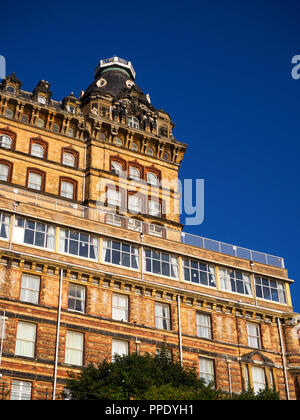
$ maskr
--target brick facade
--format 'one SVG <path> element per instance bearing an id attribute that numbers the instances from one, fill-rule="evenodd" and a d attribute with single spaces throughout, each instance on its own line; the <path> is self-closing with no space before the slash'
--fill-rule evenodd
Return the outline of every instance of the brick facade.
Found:
<path id="1" fill-rule="evenodd" d="M 139 88 L 127 98 L 141 98 L 141 104 L 148 109 L 149 124 L 140 129 L 129 127 L 125 115 L 111 112 L 120 105 L 113 93 L 105 96 L 88 89 L 80 101 L 72 96 L 61 102 L 52 101 L 44 106 L 20 90 L 16 76 L 9 76 L 0 89 L 0 135 L 10 134 L 14 147 L 0 149 L 2 161 L 11 163 L 10 177 L 0 181 L 0 213 L 10 222 L 4 223 L 0 242 L 0 314 L 6 317 L 0 370 L 2 375 L 0 382 L 3 398 L 9 399 L 21 383 L 30 384 L 30 399 L 44 399 L 59 398 L 69 371 L 79 372 L 81 366 L 111 358 L 113 339 L 128 343 L 128 352 L 154 353 L 164 344 L 170 349 L 174 359 L 182 359 L 184 365 L 195 367 L 201 376 L 199 359 L 213 363 L 213 379 L 217 388 L 238 394 L 255 383 L 253 367 L 264 370 L 265 385 L 276 388 L 283 399 L 299 399 L 299 379 L 300 371 L 299 338 L 289 288 L 291 281 L 285 268 L 265 264 L 186 244 L 181 241 L 181 226 L 177 212 L 168 210 L 159 216 L 150 215 L 145 204 L 143 213 L 133 216 L 118 207 L 113 225 L 106 216 L 110 212 L 105 189 L 108 182 L 117 180 L 111 166 L 111 161 L 123 162 L 127 170 L 133 164 L 145 178 L 132 181 L 127 175 L 119 180 L 119 188 L 125 191 L 135 191 L 148 201 L 150 194 L 161 203 L 168 199 L 166 186 L 171 185 L 170 204 L 176 210 L 179 205 L 177 178 L 180 165 L 186 146 L 172 137 L 173 124 L 168 114 L 146 105 Z M 215 284 L 210 286 L 185 280 L 183 265 L 187 258 L 213 267 Z M 178 263 L 177 269 L 170 258 L 169 265 L 175 271 L 173 276 L 150 272 L 146 265 L 146 252 L 149 248 L 173 256 Z M 222 286 L 220 272 L 225 269 L 235 270 L 247 276 L 252 293 L 234 293 Z M 138 261 L 137 267 L 107 260 L 107 241 L 133 246 L 130 262 Z M 285 295 L 284 302 L 271 298 L 263 299 L 254 292 L 257 275 L 283 286 L 275 292 Z M 46 225 L 53 236 L 41 245 L 37 224 L 32 228 L 29 239 L 18 239 L 18 228 L 29 229 L 24 220 Z M 45 172 L 43 190 L 36 191 L 29 188 L 27 182 L 28 167 Z M 82 339 L 81 363 L 68 364 L 68 351 L 74 356 L 74 349 L 67 343 L 72 332 Z M 128 301 L 128 318 L 120 321 L 113 314 L 113 295 L 119 295 Z M 76 185 L 76 200 L 61 196 L 61 180 L 72 180 Z M 162 306 L 169 312 L 169 328 L 158 328 L 156 308 Z M 152 170 L 166 184 L 151 189 L 144 174 Z M 33 141 L 46 145 L 47 154 L 42 158 L 30 155 Z M 81 294 L 81 310 L 73 310 L 71 288 L 78 287 Z M 79 239 L 69 238 L 68 246 L 80 247 L 80 251 L 66 251 L 65 230 L 82 234 Z M 198 332 L 201 314 L 209 324 L 209 336 Z M 76 156 L 74 168 L 63 163 L 64 150 Z M 39 285 L 36 294 L 24 283 L 24 277 L 35 280 Z M 131 217 L 144 223 L 141 231 L 130 229 Z M 161 237 L 151 234 L 151 224 L 162 229 Z M 63 107 L 72 103 L 77 111 L 72 115 Z M 34 331 L 34 338 L 25 339 L 26 327 Z M 97 245 L 86 242 L 87 234 L 97 238 Z M 16 86 L 16 95 L 6 91 L 7 85 Z M 122 147 L 114 144 L 116 136 L 122 138 Z M 45 123 L 42 129 L 37 116 L 42 116 Z M 102 117 L 103 107 L 112 111 Z M 250 327 L 259 335 L 251 338 Z M 34 303 L 24 296 L 35 296 Z M 53 132 L 54 121 L 60 127 Z M 28 116 L 26 122 L 21 119 L 24 113 Z M 87 248 L 96 255 L 85 254 Z M 157 126 L 151 125 L 154 117 Z M 133 141 L 138 146 L 132 149 Z"/>

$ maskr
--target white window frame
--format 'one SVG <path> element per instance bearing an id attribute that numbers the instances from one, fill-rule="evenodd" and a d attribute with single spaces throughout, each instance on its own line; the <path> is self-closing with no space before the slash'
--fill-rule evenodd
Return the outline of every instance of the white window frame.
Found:
<path id="1" fill-rule="evenodd" d="M 265 390 L 267 388 L 267 384 L 265 370 L 263 367 L 253 366 L 251 366 L 252 378 L 252 384 L 255 395 L 256 394 L 261 390 Z M 260 377 L 260 378 L 257 377 L 261 376 Z"/>
<path id="2" fill-rule="evenodd" d="M 225 268 L 221 267 L 223 268 L 219 268 L 220 286 L 221 290 L 228 291 L 234 293 L 240 294 L 251 297 L 253 296 L 251 277 L 250 273 L 246 273 L 238 270 Z M 240 289 L 242 285 L 242 290 Z"/>
<path id="3" fill-rule="evenodd" d="M 13 144 L 11 137 L 5 134 L 1 134 L 3 135 L 0 135 L 0 146 L 3 148 L 8 149 L 12 149 L 12 142 Z"/>
<path id="4" fill-rule="evenodd" d="M 40 276 L 38 276 L 26 273 L 23 273 L 22 276 L 21 283 L 21 287 L 20 300 L 23 302 L 38 304 L 39 303 L 40 285 L 40 280 L 41 282 Z"/>
<path id="5" fill-rule="evenodd" d="M 131 230 L 139 232 L 143 232 L 143 222 L 141 220 L 133 219 L 135 218 L 130 218 L 129 220 L 128 218 L 128 223 L 127 227 L 130 231 Z"/>
<path id="6" fill-rule="evenodd" d="M 45 105 L 47 104 L 47 98 L 42 95 L 39 95 L 37 99 L 40 104 Z"/>
<path id="7" fill-rule="evenodd" d="M 146 272 L 165 277 L 179 279 L 179 268 L 178 257 L 172 254 L 167 253 L 156 250 L 150 249 L 144 249 L 144 264 Z"/>
<path id="8" fill-rule="evenodd" d="M 115 360 L 115 356 L 117 355 L 119 356 L 128 355 L 129 353 L 129 342 L 124 340 L 122 340 L 112 339 L 112 362 L 116 361 Z M 117 351 L 120 349 L 121 346 L 121 351 Z"/>
<path id="9" fill-rule="evenodd" d="M 68 310 L 81 313 L 85 313 L 86 297 L 86 287 L 82 286 L 72 283 L 69 284 L 68 299 Z"/>
<path id="10" fill-rule="evenodd" d="M 148 211 L 149 215 L 151 215 L 157 217 L 162 217 L 162 206 L 160 201 L 153 199 L 149 199 L 148 202 Z"/>
<path id="11" fill-rule="evenodd" d="M 96 261 L 98 260 L 99 248 L 99 239 L 97 236 L 71 229 L 66 229 L 60 228 L 59 241 L 59 251 L 65 254 L 74 255 L 80 258 L 90 259 Z M 88 248 L 88 252 L 83 255 L 80 250 L 87 248 Z"/>
<path id="12" fill-rule="evenodd" d="M 0 180 L 6 182 L 7 182 L 9 178 L 10 166 L 6 164 L 2 163 L 0 163 Z"/>
<path id="13" fill-rule="evenodd" d="M 114 161 L 112 161 L 111 164 L 111 169 L 112 173 L 113 173 L 119 176 L 122 176 L 123 172 L 123 168 L 120 162 Z"/>
<path id="14" fill-rule="evenodd" d="M 188 282 L 202 286 L 204 286 L 216 288 L 216 273 L 215 266 L 206 263 L 201 261 L 187 258 L 183 258 L 183 279 Z"/>
<path id="15" fill-rule="evenodd" d="M 211 382 L 215 383 L 214 359 L 207 358 L 200 356 L 199 359 L 199 377 L 204 380 L 206 384 L 210 383 Z"/>
<path id="16" fill-rule="evenodd" d="M 155 327 L 159 329 L 171 331 L 171 318 L 170 305 L 168 304 L 163 303 L 159 302 L 155 302 Z"/>
<path id="17" fill-rule="evenodd" d="M 260 325 L 258 323 L 248 322 L 247 323 L 248 345 L 248 346 L 253 348 L 260 349 L 262 348 L 261 335 Z"/>
<path id="18" fill-rule="evenodd" d="M 129 318 L 129 296 L 123 294 L 113 293 L 112 298 L 112 319 L 121 321 L 125 321 L 128 322 Z"/>
<path id="19" fill-rule="evenodd" d="M 10 398 L 10 400 L 31 400 L 32 390 L 32 383 L 30 382 L 16 380 L 12 380 Z"/>
<path id="20" fill-rule="evenodd" d="M 15 221 L 15 225 L 13 231 L 13 242 L 21 244 L 31 245 L 31 246 L 53 250 L 55 249 L 56 229 L 54 225 L 50 225 L 37 221 L 20 217 L 16 217 Z"/>
<path id="21" fill-rule="evenodd" d="M 159 182 L 158 176 L 155 173 L 151 172 L 147 172 L 147 183 L 153 186 L 158 186 Z"/>
<path id="22" fill-rule="evenodd" d="M 63 155 L 63 165 L 74 168 L 76 160 L 74 155 L 70 153 L 66 152 L 64 152 Z"/>
<path id="23" fill-rule="evenodd" d="M 255 288 L 256 298 L 271 301 L 287 305 L 287 300 L 284 283 L 273 279 L 261 276 L 255 275 Z M 260 288 L 261 292 L 259 294 L 258 291 Z M 278 299 L 273 298 L 277 295 Z"/>
<path id="24" fill-rule="evenodd" d="M 73 200 L 74 198 L 74 187 L 75 189 L 74 183 L 67 181 L 63 180 L 61 183 L 61 187 L 60 196 L 66 198 Z"/>
<path id="25" fill-rule="evenodd" d="M 128 116 L 128 126 L 135 129 L 139 129 L 140 128 L 139 125 L 139 120 L 135 117 L 134 116 L 130 116 L 129 118 Z"/>
<path id="26" fill-rule="evenodd" d="M 163 232 L 165 228 L 162 226 L 154 224 L 149 223 L 148 226 L 149 227 L 148 231 L 149 235 L 160 237 L 164 236 L 163 235 Z"/>
<path id="27" fill-rule="evenodd" d="M 21 356 L 25 357 L 34 358 L 35 354 L 36 334 L 36 324 L 29 323 L 18 321 L 16 340 L 15 355 L 17 356 Z M 27 334 L 29 329 L 31 328 L 31 336 Z"/>
<path id="28" fill-rule="evenodd" d="M 71 365 L 79 366 L 83 366 L 83 362 L 84 340 L 84 333 L 68 330 L 67 330 L 66 334 L 65 357 L 65 363 Z M 73 342 L 71 342 L 75 337 L 77 342 L 78 339 L 79 345 L 76 344 L 75 346 Z"/>
<path id="29" fill-rule="evenodd" d="M 122 192 L 113 188 L 109 188 L 107 189 L 106 200 L 108 205 L 111 206 L 118 207 L 122 207 Z"/>
<path id="30" fill-rule="evenodd" d="M 0 238 L 8 240 L 9 238 L 10 233 L 10 229 L 11 217 L 8 215 L 4 213 L 0 212 Z"/>
<path id="31" fill-rule="evenodd" d="M 37 143 L 33 143 L 31 147 L 31 156 L 42 158 L 44 158 L 45 152 L 45 150 L 43 146 Z"/>
<path id="32" fill-rule="evenodd" d="M 109 264 L 126 267 L 131 269 L 138 270 L 140 264 L 139 251 L 139 247 L 124 242 L 113 240 L 103 239 L 103 263 Z"/>
<path id="33" fill-rule="evenodd" d="M 139 169 L 134 166 L 130 166 L 129 169 L 129 177 L 130 179 L 139 181 L 141 178 L 141 174 Z"/>
<path id="34" fill-rule="evenodd" d="M 212 338 L 212 331 L 211 320 L 211 316 L 212 315 L 204 313 L 198 312 L 196 314 L 196 322 L 197 336 L 201 338 L 213 339 Z"/>
<path id="35" fill-rule="evenodd" d="M 142 213 L 143 207 L 143 202 L 141 197 L 137 195 L 128 194 L 128 211 L 133 214 L 137 214 Z"/>
<path id="36" fill-rule="evenodd" d="M 29 172 L 28 179 L 28 188 L 35 189 L 33 190 L 41 191 L 43 181 L 43 177 L 42 175 L 35 172 Z M 39 180 L 38 181 L 38 182 L 35 181 Z"/>

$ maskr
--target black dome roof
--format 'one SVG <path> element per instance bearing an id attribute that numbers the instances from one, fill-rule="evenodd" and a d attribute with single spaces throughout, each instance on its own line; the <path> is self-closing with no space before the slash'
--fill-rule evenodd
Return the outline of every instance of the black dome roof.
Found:
<path id="1" fill-rule="evenodd" d="M 95 98 L 99 95 L 103 96 L 106 95 L 112 96 L 116 100 L 124 98 L 130 99 L 131 95 L 138 96 L 139 100 L 150 108 L 154 110 L 153 106 L 149 102 L 146 96 L 142 90 L 130 77 L 127 72 L 122 69 L 115 68 L 111 68 L 106 70 L 104 70 L 89 86 L 84 93 L 81 99 L 82 103 L 86 103 L 91 97 Z"/>

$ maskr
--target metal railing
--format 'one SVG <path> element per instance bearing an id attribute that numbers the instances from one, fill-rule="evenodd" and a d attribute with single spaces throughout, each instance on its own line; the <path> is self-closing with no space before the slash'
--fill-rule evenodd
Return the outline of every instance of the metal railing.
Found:
<path id="1" fill-rule="evenodd" d="M 285 268 L 284 265 L 284 259 L 280 257 L 275 256 L 261 252 L 252 250 L 234 245 L 229 244 L 214 240 L 203 237 L 197 236 L 189 233 L 181 232 L 181 241 L 186 244 L 212 251 L 244 259 L 251 261 L 273 266 L 281 268 Z"/>
<path id="2" fill-rule="evenodd" d="M 121 215 L 99 208 L 93 208 L 36 193 L 12 187 L 1 183 L 0 188 L 0 197 L 24 204 L 32 205 L 82 218 L 93 221 L 124 228 L 128 230 L 147 233 L 151 235 L 160 237 L 207 250 L 216 252 L 280 268 L 285 268 L 284 259 L 280 257 L 226 243 L 199 236 L 156 224 L 140 221 L 136 219 Z"/>

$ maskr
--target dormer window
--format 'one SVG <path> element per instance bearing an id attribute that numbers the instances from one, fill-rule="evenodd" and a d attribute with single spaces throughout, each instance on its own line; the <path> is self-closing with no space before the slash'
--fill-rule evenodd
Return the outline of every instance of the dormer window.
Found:
<path id="1" fill-rule="evenodd" d="M 135 117 L 132 116 L 128 118 L 128 126 L 132 128 L 139 129 L 139 120 Z"/>
<path id="2" fill-rule="evenodd" d="M 37 100 L 38 100 L 39 103 L 43 105 L 46 105 L 47 101 L 47 99 L 43 96 L 39 95 Z"/>
<path id="3" fill-rule="evenodd" d="M 134 86 L 134 82 L 130 80 L 128 80 L 127 79 L 126 84 L 129 89 L 133 87 Z"/>
<path id="4" fill-rule="evenodd" d="M 132 151 L 139 151 L 139 147 L 137 143 L 132 143 L 131 148 Z"/>
<path id="5" fill-rule="evenodd" d="M 163 160 L 168 161 L 170 160 L 170 157 L 168 153 L 166 152 L 164 152 L 162 156 Z"/>
<path id="6" fill-rule="evenodd" d="M 74 106 L 69 105 L 68 104 L 66 108 L 67 110 L 67 111 L 73 114 L 77 113 L 76 112 L 76 110 Z"/>
<path id="7" fill-rule="evenodd" d="M 16 90 L 15 87 L 11 86 L 8 86 L 6 90 L 7 90 L 7 92 L 12 94 L 16 94 Z"/>
<path id="8" fill-rule="evenodd" d="M 154 156 L 154 152 L 153 148 L 149 147 L 147 147 L 146 152 L 146 154 L 150 156 Z"/>
<path id="9" fill-rule="evenodd" d="M 121 147 L 123 146 L 123 142 L 121 138 L 120 137 L 116 137 L 114 140 L 114 144 Z"/>

